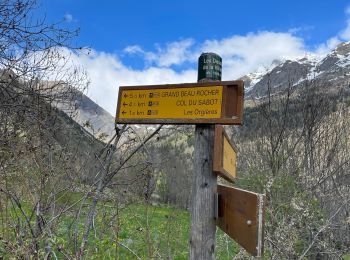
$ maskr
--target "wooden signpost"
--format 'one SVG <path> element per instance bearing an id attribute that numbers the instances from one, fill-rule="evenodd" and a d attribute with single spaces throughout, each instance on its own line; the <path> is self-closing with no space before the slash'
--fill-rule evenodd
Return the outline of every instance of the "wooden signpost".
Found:
<path id="1" fill-rule="evenodd" d="M 227 234 L 254 256 L 262 256 L 263 252 L 264 224 L 264 217 L 265 197 L 264 195 L 236 188 L 218 185 L 218 214 L 217 225 Z"/>
<path id="2" fill-rule="evenodd" d="M 129 87 L 119 87 L 119 93 L 116 119 L 116 123 L 159 124 L 216 124 L 220 123 L 229 125 L 242 123 L 243 106 L 244 90 L 243 81 L 222 81 L 218 82 L 210 82 L 179 84 L 165 85 L 156 85 Z"/>
<path id="3" fill-rule="evenodd" d="M 237 149 L 231 141 L 226 133 L 222 125 L 216 125 L 215 128 L 214 151 L 213 160 L 213 171 L 217 174 L 229 181 L 233 182 L 236 177 L 236 165 Z"/>
<path id="4" fill-rule="evenodd" d="M 215 259 L 215 233 L 217 225 L 232 238 L 245 248 L 248 252 L 255 256 L 262 256 L 263 250 L 263 232 L 265 196 L 255 193 L 225 186 L 217 185 L 217 174 L 232 182 L 236 176 L 236 164 L 237 150 L 230 140 L 221 124 L 228 125 L 238 125 L 242 123 L 244 94 L 244 81 L 221 81 L 221 73 L 222 59 L 215 53 L 204 53 L 199 57 L 198 76 L 198 83 L 120 87 L 118 101 L 116 117 L 116 123 L 129 124 L 195 124 L 194 174 L 192 188 L 191 226 L 190 243 L 190 259 Z"/>

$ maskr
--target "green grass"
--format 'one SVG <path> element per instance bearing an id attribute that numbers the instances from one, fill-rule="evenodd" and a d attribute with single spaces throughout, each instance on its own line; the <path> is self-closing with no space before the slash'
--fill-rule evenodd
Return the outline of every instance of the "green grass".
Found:
<path id="1" fill-rule="evenodd" d="M 135 254 L 142 259 L 188 259 L 189 253 L 190 216 L 187 211 L 176 209 L 171 207 L 163 206 L 132 205 L 124 208 L 120 211 L 119 230 L 109 230 L 104 237 L 97 238 L 94 242 L 99 249 L 93 253 L 90 250 L 91 258 L 98 259 L 102 257 L 107 259 L 116 258 L 116 254 L 121 259 L 136 259 Z M 216 253 L 217 259 L 231 259 L 239 250 L 238 246 L 219 229 L 216 236 L 217 238 Z M 118 238 L 115 236 L 118 232 Z M 121 243 L 117 245 L 116 241 Z M 126 245 L 128 248 L 121 246 Z"/>
<path id="2" fill-rule="evenodd" d="M 146 257 L 163 258 L 184 259 L 188 259 L 188 247 L 187 245 L 189 229 L 189 217 L 187 212 L 167 207 L 159 207 L 140 205 L 133 205 L 121 210 L 120 232 L 119 235 L 121 243 L 126 244 L 128 247 L 133 248 L 135 253 L 140 256 Z M 118 251 L 118 252 L 121 259 L 133 259 L 134 255 L 128 250 L 122 247 Z"/>
<path id="3" fill-rule="evenodd" d="M 90 233 L 88 244 L 84 254 L 87 259 L 137 259 L 137 257 L 144 259 L 188 259 L 189 255 L 189 247 L 190 219 L 189 212 L 164 205 L 158 206 L 139 204 L 117 207 L 109 202 L 98 206 L 98 213 L 94 222 L 94 228 Z M 75 209 L 62 215 L 58 221 L 54 224 L 53 229 L 55 230 L 54 235 L 49 238 L 52 247 L 59 259 L 65 259 L 64 254 L 74 256 L 75 247 L 73 243 L 72 235 L 76 226 L 79 234 L 79 241 L 81 241 L 88 205 L 92 201 L 88 200 L 83 208 L 82 213 L 77 222 L 75 219 L 75 211 L 80 204 L 78 203 Z M 239 248 L 232 240 L 220 230 L 217 230 L 216 238 L 216 259 L 231 259 L 238 252 Z M 83 196 L 79 194 L 69 193 L 64 193 L 58 200 L 61 205 L 71 205 Z M 8 215 L 14 222 L 21 218 L 18 209 L 12 207 Z M 48 240 L 47 236 L 40 241 L 41 255 L 45 255 L 44 248 Z M 6 254 L 4 245 L 0 238 L 0 254 Z M 28 214 L 32 208 L 29 203 L 25 203 L 25 210 Z M 18 248 L 18 252 L 27 250 L 22 246 L 16 245 Z M 13 236 L 10 240 L 16 244 L 16 238 Z M 34 217 L 31 221 L 32 225 L 35 226 Z M 25 227 L 25 223 L 21 220 L 23 227 Z M 7 233 L 14 235 L 15 234 L 11 231 Z M 62 252 L 57 248 L 63 248 Z M 8 223 L 12 223 L 10 219 Z"/>

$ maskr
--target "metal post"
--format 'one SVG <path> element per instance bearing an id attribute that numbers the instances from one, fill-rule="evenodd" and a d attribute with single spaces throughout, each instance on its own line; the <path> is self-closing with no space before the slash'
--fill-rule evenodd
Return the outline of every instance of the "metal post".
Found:
<path id="1" fill-rule="evenodd" d="M 192 190 L 191 224 L 190 247 L 190 259 L 194 260 L 205 259 L 215 259 L 215 239 L 216 225 L 214 217 L 215 215 L 215 196 L 217 189 L 217 178 L 213 171 L 213 157 L 214 135 L 214 125 L 196 125 L 195 132 L 194 167 Z M 209 81 L 221 81 L 221 57 L 213 53 L 204 53 L 199 57 L 198 72 L 198 82 Z"/>

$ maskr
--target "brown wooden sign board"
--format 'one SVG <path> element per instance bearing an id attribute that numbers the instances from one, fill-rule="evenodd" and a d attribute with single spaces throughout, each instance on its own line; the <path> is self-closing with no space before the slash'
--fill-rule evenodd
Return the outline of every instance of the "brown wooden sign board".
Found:
<path id="1" fill-rule="evenodd" d="M 218 185 L 218 212 L 217 225 L 227 234 L 250 253 L 254 256 L 263 256 L 264 227 L 265 195 L 255 193 L 236 188 Z"/>
<path id="2" fill-rule="evenodd" d="M 215 128 L 214 149 L 213 162 L 213 171 L 217 174 L 229 181 L 233 182 L 236 177 L 236 168 L 237 148 L 229 138 L 222 125 L 216 125 Z"/>
<path id="3" fill-rule="evenodd" d="M 236 81 L 222 81 L 194 83 L 159 85 L 120 87 L 119 92 L 116 119 L 116 123 L 143 124 L 218 124 L 237 125 L 242 124 L 244 92 L 244 84 L 242 80 Z"/>

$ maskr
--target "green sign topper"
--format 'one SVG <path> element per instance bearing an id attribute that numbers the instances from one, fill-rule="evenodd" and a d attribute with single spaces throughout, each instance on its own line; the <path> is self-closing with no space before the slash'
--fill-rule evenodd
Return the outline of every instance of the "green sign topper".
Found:
<path id="1" fill-rule="evenodd" d="M 218 55 L 214 53 L 202 53 L 198 61 L 199 66 L 198 67 L 198 81 L 200 81 L 204 79 L 216 80 L 221 81 L 222 69 L 222 58 Z"/>

